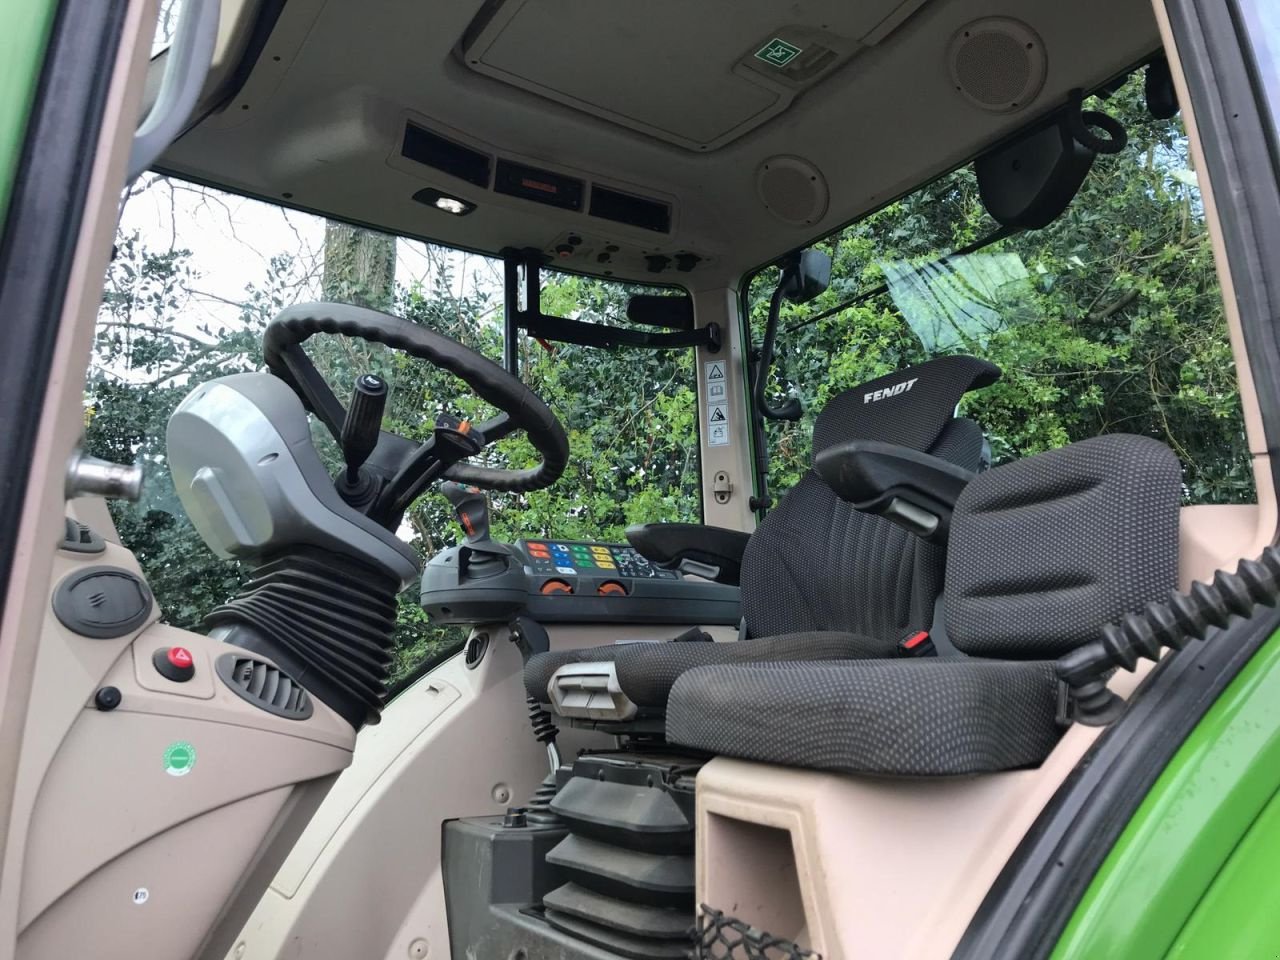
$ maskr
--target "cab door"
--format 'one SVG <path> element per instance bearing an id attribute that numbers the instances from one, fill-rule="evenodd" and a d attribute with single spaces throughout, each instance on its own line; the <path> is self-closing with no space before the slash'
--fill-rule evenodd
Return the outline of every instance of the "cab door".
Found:
<path id="1" fill-rule="evenodd" d="M 10 957 L 15 949 L 27 822 L 14 814 L 20 757 L 42 731 L 29 717 L 40 707 L 29 697 L 56 546 L 64 526 L 64 478 L 69 458 L 83 429 L 82 384 L 90 343 L 135 124 L 139 114 L 150 38 L 157 16 L 157 0 L 24 0 L 0 5 L 0 781 L 0 957 Z"/>

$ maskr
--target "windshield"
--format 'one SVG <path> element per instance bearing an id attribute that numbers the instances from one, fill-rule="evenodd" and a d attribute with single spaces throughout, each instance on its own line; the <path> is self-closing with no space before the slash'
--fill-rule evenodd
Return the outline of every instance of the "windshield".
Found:
<path id="1" fill-rule="evenodd" d="M 1186 503 L 1252 503 L 1255 492 L 1232 353 L 1203 209 L 1184 131 L 1179 121 L 1157 121 L 1146 111 L 1140 73 L 1099 106 L 1125 123 L 1130 143 L 1120 154 L 1100 157 L 1066 213 L 1045 229 L 1013 235 L 970 255 L 949 255 L 997 232 L 998 224 L 984 211 L 973 172 L 968 166 L 936 181 L 819 243 L 834 259 L 832 288 L 811 304 L 784 306 L 769 395 L 775 403 L 790 394 L 800 397 L 806 412 L 800 423 L 768 422 L 771 489 L 780 494 L 808 469 L 813 418 L 834 393 L 935 355 L 966 352 L 993 361 L 1005 371 L 1000 383 L 967 397 L 961 408 L 985 428 L 996 464 L 1100 434 L 1123 432 L 1152 436 L 1169 445 L 1183 462 Z M 777 271 L 766 271 L 751 288 L 752 329 L 758 343 Z M 814 322 L 809 320 L 861 294 L 861 301 Z"/>
<path id="2" fill-rule="evenodd" d="M 267 322 L 289 305 L 318 300 L 348 302 L 391 312 L 448 336 L 500 363 L 502 357 L 503 293 L 501 261 L 369 231 L 166 177 L 146 174 L 126 195 L 85 390 L 86 449 L 94 455 L 147 468 L 143 497 L 136 505 L 117 500 L 110 505 L 122 542 L 134 551 L 168 623 L 200 631 L 203 617 L 237 593 L 249 570 L 218 558 L 207 549 L 181 508 L 167 464 L 165 434 L 169 414 L 196 385 L 225 375 L 262 369 L 261 338 Z M 602 350 L 520 338 L 521 377 L 555 412 L 568 432 L 571 454 L 564 475 L 552 487 L 530 493 L 491 496 L 494 538 L 548 537 L 620 542 L 626 525 L 638 521 L 700 520 L 701 508 L 693 350 Z M 457 379 L 429 365 L 363 341 L 326 335 L 308 341 L 305 350 L 344 401 L 360 373 L 379 372 L 392 387 L 383 426 L 411 439 L 425 439 L 442 411 L 479 421 L 495 413 Z M 403 679 L 456 650 L 466 635 L 464 628 L 430 624 L 412 586 L 400 595 L 393 680 Z M 618 323 L 634 288 L 615 282 L 543 272 L 543 311 L 588 321 Z M 444 497 L 430 491 L 410 506 L 397 533 L 424 560 L 459 541 L 462 533 Z M 515 433 L 484 453 L 491 465 L 519 468 L 535 466 L 536 454 L 524 433 Z M 342 458 L 325 428 L 313 424 L 313 436 L 333 475 Z"/>

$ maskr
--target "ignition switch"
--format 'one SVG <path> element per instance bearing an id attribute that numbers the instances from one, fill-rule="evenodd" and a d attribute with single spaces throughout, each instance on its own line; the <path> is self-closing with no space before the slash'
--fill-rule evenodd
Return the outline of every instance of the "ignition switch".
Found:
<path id="1" fill-rule="evenodd" d="M 733 487 L 729 474 L 723 470 L 715 473 L 713 477 L 713 493 L 716 503 L 721 504 L 727 504 L 731 499 Z"/>

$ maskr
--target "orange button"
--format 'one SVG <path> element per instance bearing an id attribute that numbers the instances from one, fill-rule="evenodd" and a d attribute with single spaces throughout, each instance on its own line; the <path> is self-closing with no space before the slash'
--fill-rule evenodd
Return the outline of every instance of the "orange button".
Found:
<path id="1" fill-rule="evenodd" d="M 624 585 L 615 581 L 606 581 L 597 587 L 597 593 L 602 596 L 625 596 L 627 591 Z"/>
<path id="2" fill-rule="evenodd" d="M 540 593 L 545 595 L 562 594 L 571 594 L 573 591 L 571 586 L 563 580 L 549 580 L 544 582 L 540 588 Z"/>

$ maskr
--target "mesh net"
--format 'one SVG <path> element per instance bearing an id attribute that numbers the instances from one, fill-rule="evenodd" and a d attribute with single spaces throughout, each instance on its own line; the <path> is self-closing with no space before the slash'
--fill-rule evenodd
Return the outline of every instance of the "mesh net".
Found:
<path id="1" fill-rule="evenodd" d="M 696 960 L 821 960 L 820 955 L 810 950 L 802 949 L 792 942 L 751 927 L 737 919 L 703 904 L 698 921 L 695 955 Z"/>

